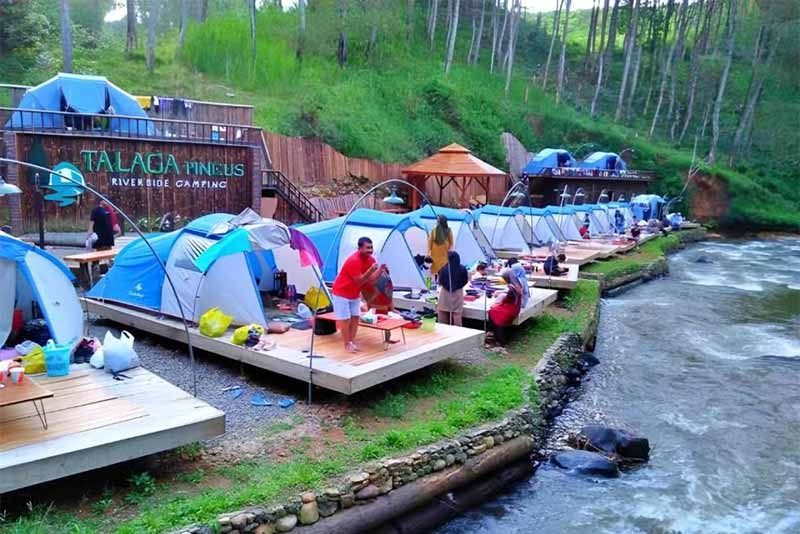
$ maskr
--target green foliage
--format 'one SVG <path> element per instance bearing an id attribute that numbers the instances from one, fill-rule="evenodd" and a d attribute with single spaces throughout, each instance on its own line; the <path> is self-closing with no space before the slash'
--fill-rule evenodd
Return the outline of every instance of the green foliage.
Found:
<path id="1" fill-rule="evenodd" d="M 147 471 L 141 473 L 132 475 L 129 479 L 132 489 L 125 498 L 126 502 L 133 504 L 137 504 L 142 502 L 148 497 L 154 494 L 156 490 L 156 485 L 154 477 Z"/>

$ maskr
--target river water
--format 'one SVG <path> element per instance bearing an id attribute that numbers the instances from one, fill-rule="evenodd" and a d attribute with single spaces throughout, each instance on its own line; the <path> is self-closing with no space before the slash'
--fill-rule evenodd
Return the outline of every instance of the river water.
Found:
<path id="1" fill-rule="evenodd" d="M 599 422 L 626 428 L 650 439 L 652 450 L 651 463 L 609 481 L 572 475 L 545 464 L 533 477 L 492 501 L 438 529 L 440 534 L 497 533 L 800 533 L 800 239 L 788 238 L 770 241 L 703 242 L 670 257 L 670 276 L 635 288 L 616 298 L 603 300 L 596 354 L 602 363 L 591 371 L 579 398 L 558 418 L 557 429 L 578 429 L 583 423 Z M 702 256 L 712 263 L 697 263 Z"/>

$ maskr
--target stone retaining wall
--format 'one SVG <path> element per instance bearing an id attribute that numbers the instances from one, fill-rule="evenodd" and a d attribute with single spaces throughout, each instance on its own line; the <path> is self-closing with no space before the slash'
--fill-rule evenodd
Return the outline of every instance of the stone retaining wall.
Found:
<path id="1" fill-rule="evenodd" d="M 457 468 L 473 458 L 478 457 L 498 445 L 521 436 L 533 437 L 532 450 L 542 447 L 549 421 L 559 413 L 568 400 L 579 356 L 583 350 L 584 342 L 579 334 L 564 334 L 545 353 L 534 370 L 534 382 L 539 401 L 537 406 L 527 406 L 509 412 L 503 420 L 475 428 L 454 439 L 444 440 L 420 449 L 409 455 L 366 464 L 358 471 L 345 478 L 342 483 L 318 493 L 306 492 L 284 504 L 268 507 L 252 507 L 218 516 L 216 529 L 206 525 L 195 525 L 176 530 L 173 534 L 211 534 L 218 531 L 222 534 L 271 534 L 279 532 L 302 531 L 302 526 L 314 524 L 341 511 L 357 506 L 367 506 L 396 489 L 451 467 Z"/>

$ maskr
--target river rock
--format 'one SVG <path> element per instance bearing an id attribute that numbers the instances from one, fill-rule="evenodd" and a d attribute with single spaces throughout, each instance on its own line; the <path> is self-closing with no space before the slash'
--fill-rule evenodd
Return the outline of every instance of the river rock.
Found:
<path id="1" fill-rule="evenodd" d="M 288 532 L 294 529 L 298 521 L 297 516 L 290 514 L 280 518 L 275 525 L 275 530 L 278 532 Z"/>
<path id="2" fill-rule="evenodd" d="M 588 425 L 583 427 L 578 435 L 578 440 L 584 440 L 593 447 L 604 452 L 616 454 L 626 459 L 645 461 L 649 460 L 649 453 L 650 449 L 649 442 L 646 438 L 636 436 L 624 430 L 611 428 L 600 425 Z"/>
<path id="3" fill-rule="evenodd" d="M 707 256 L 701 255 L 694 260 L 695 263 L 708 264 L 714 263 L 713 262 L 713 260 Z"/>
<path id="4" fill-rule="evenodd" d="M 613 478 L 619 476 L 619 471 L 616 463 L 601 455 L 601 454 L 580 450 L 570 450 L 558 452 L 551 457 L 551 462 L 561 468 L 580 474 Z"/>
<path id="5" fill-rule="evenodd" d="M 309 502 L 305 502 L 301 507 L 299 514 L 299 520 L 301 524 L 305 525 L 309 525 L 314 523 L 318 521 L 320 516 L 318 506 L 316 501 L 311 501 Z"/>
<path id="6" fill-rule="evenodd" d="M 379 488 L 372 483 L 361 490 L 357 492 L 355 496 L 357 500 L 362 500 L 371 499 L 377 497 L 380 493 Z"/>
<path id="7" fill-rule="evenodd" d="M 585 352 L 580 355 L 580 361 L 581 365 L 585 368 L 589 368 L 599 364 L 600 360 L 591 353 Z"/>

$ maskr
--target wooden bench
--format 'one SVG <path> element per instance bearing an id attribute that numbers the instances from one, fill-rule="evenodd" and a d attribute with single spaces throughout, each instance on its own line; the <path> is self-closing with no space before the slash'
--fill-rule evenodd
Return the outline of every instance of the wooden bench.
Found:
<path id="1" fill-rule="evenodd" d="M 70 262 L 77 263 L 82 275 L 86 275 L 90 289 L 93 285 L 93 271 L 94 265 L 104 261 L 110 261 L 114 259 L 120 250 L 115 248 L 108 250 L 98 251 L 76 254 L 66 256 L 62 259 L 66 262 Z"/>
<path id="2" fill-rule="evenodd" d="M 395 319 L 389 318 L 373 323 L 367 323 L 363 321 L 359 321 L 359 326 L 367 328 L 377 330 L 384 332 L 383 344 L 384 350 L 388 350 L 389 344 L 391 341 L 391 335 L 392 331 L 399 329 L 401 333 L 403 344 L 406 344 L 405 332 L 403 328 L 411 322 L 404 319 Z M 338 321 L 334 312 L 329 312 L 318 316 L 317 319 L 334 321 Z"/>

